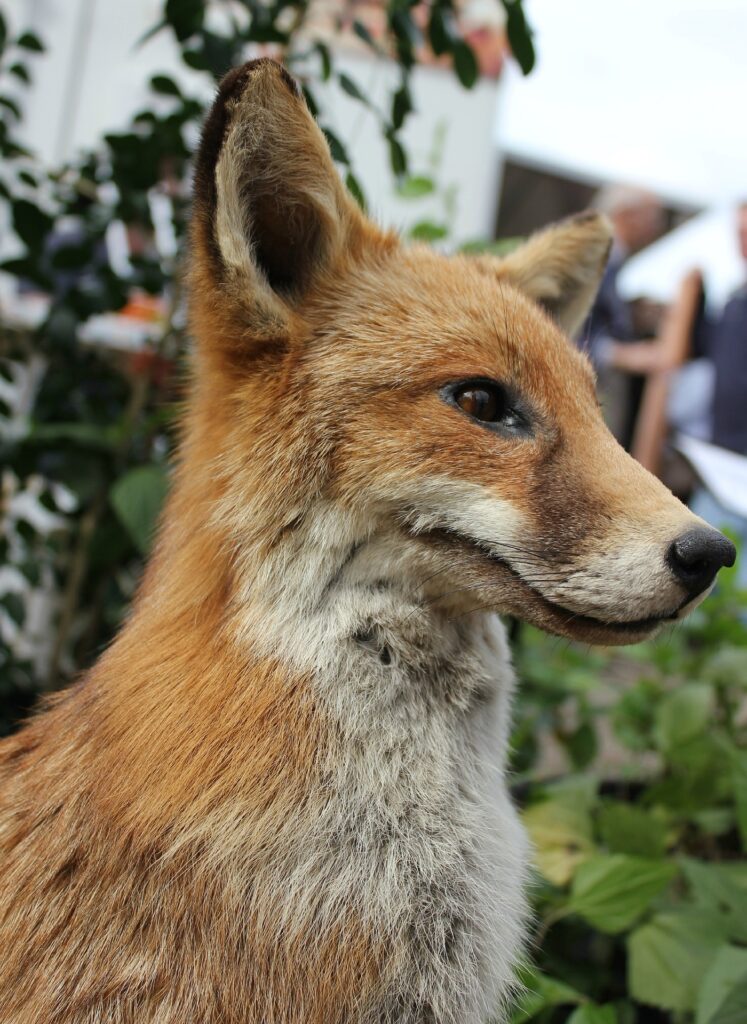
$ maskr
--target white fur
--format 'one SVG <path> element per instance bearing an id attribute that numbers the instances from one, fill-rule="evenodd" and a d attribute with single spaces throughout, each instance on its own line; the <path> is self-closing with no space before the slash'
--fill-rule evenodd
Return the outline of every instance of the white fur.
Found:
<path id="1" fill-rule="evenodd" d="M 290 929 L 334 921 L 341 908 L 353 906 L 371 932 L 401 951 L 389 967 L 376 1005 L 361 1007 L 360 1024 L 484 1024 L 499 1014 L 510 990 L 526 917 L 524 885 L 528 861 L 527 843 L 506 789 L 504 767 L 514 679 L 502 625 L 494 615 L 484 613 L 452 621 L 420 601 L 416 565 L 422 566 L 422 548 L 398 532 L 321 502 L 297 530 L 282 541 L 246 587 L 236 625 L 242 643 L 251 643 L 259 655 L 281 658 L 312 677 L 315 696 L 340 740 L 324 765 L 325 790 L 309 798 L 322 809 L 304 824 L 291 849 L 272 859 L 265 890 L 286 893 Z"/>

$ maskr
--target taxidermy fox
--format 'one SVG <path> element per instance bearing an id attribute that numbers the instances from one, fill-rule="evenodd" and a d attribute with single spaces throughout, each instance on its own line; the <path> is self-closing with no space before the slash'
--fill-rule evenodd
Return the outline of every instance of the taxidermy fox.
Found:
<path id="1" fill-rule="evenodd" d="M 191 324 L 197 346 L 181 456 L 157 547 L 129 621 L 94 669 L 0 749 L 0 1020 L 9 1024 L 481 1024 L 501 1013 L 522 939 L 527 845 L 506 790 L 503 768 L 513 679 L 499 612 L 512 614 L 555 633 L 596 643 L 635 642 L 690 611 L 735 553 L 730 543 L 695 517 L 619 448 L 602 424 L 589 365 L 566 338 L 586 316 L 609 250 L 609 228 L 597 215 L 583 215 L 537 235 L 507 259 L 451 257 L 404 245 L 369 222 L 345 192 L 320 132 L 287 72 L 266 59 L 248 64 L 226 77 L 205 128 L 197 166 L 192 234 Z"/>

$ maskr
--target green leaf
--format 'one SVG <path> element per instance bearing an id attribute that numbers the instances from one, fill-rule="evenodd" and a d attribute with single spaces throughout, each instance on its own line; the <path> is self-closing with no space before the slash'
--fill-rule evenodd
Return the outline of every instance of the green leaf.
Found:
<path id="1" fill-rule="evenodd" d="M 151 89 L 157 93 L 164 95 L 168 95 L 181 98 L 182 94 L 179 87 L 172 77 L 162 74 L 158 74 L 151 77 L 150 82 Z"/>
<path id="2" fill-rule="evenodd" d="M 336 162 L 349 165 L 350 161 L 346 150 L 343 144 L 335 133 L 330 128 L 323 128 L 323 131 L 329 145 L 332 157 Z"/>
<path id="3" fill-rule="evenodd" d="M 714 701 L 714 692 L 710 685 L 698 683 L 686 683 L 665 697 L 657 708 L 655 731 L 656 740 L 661 750 L 667 752 L 675 750 L 706 731 L 712 716 Z"/>
<path id="4" fill-rule="evenodd" d="M 164 11 L 165 20 L 172 28 L 178 40 L 182 42 L 200 30 L 203 24 L 205 4 L 203 0 L 166 0 Z"/>
<path id="5" fill-rule="evenodd" d="M 19 626 L 23 624 L 25 617 L 25 607 L 24 602 L 21 596 L 13 591 L 4 595 L 0 601 L 0 607 L 3 607 L 14 623 Z"/>
<path id="6" fill-rule="evenodd" d="M 393 134 L 389 133 L 388 137 L 390 161 L 393 172 L 398 177 L 406 173 L 407 169 L 407 158 L 404 149 L 399 141 Z"/>
<path id="7" fill-rule="evenodd" d="M 747 687 L 747 646 L 738 647 L 731 645 L 726 645 L 717 650 L 709 651 L 709 656 L 701 670 L 703 678 L 712 683 L 726 687 L 738 686 L 742 688 Z"/>
<path id="8" fill-rule="evenodd" d="M 598 826 L 601 839 L 611 852 L 651 858 L 662 857 L 666 849 L 666 829 L 662 822 L 654 818 L 650 812 L 635 805 L 611 801 L 603 804 L 599 811 Z"/>
<path id="9" fill-rule="evenodd" d="M 739 886 L 720 864 L 706 863 L 685 857 L 681 863 L 683 873 L 688 883 L 693 901 L 697 904 L 722 916 L 726 933 L 730 939 L 747 943 L 747 891 Z"/>
<path id="10" fill-rule="evenodd" d="M 12 211 L 14 228 L 19 237 L 30 250 L 39 250 L 42 245 L 47 234 L 51 231 L 53 224 L 53 218 L 33 203 L 25 199 L 17 199 L 12 204 Z"/>
<path id="11" fill-rule="evenodd" d="M 739 980 L 731 991 L 725 998 L 714 1014 L 710 1019 L 709 1024 L 747 1024 L 747 972 Z"/>
<path id="12" fill-rule="evenodd" d="M 15 40 L 15 45 L 20 48 L 27 50 L 27 51 L 40 53 L 44 52 L 45 48 L 39 37 L 34 33 L 30 31 L 26 31 Z"/>
<path id="13" fill-rule="evenodd" d="M 569 909 L 577 913 L 601 931 L 614 935 L 628 928 L 648 909 L 652 902 L 671 881 L 677 872 L 676 866 L 666 861 L 647 859 L 620 854 L 594 856 L 579 867 L 573 881 Z"/>
<path id="14" fill-rule="evenodd" d="M 617 1013 L 614 1005 L 610 1004 L 598 1005 L 600 1004 L 587 1003 L 577 1008 L 568 1018 L 566 1024 L 617 1024 Z"/>
<path id="15" fill-rule="evenodd" d="M 0 10 L 0 55 L 4 51 L 7 39 L 7 25 L 4 16 Z"/>
<path id="16" fill-rule="evenodd" d="M 743 850 L 747 851 L 747 751 L 740 750 L 732 752 L 732 776 L 738 828 L 740 833 Z"/>
<path id="17" fill-rule="evenodd" d="M 8 72 L 26 84 L 30 84 L 31 77 L 25 65 L 19 62 L 15 62 L 8 67 Z"/>
<path id="18" fill-rule="evenodd" d="M 115 513 L 139 551 L 144 554 L 149 550 L 155 528 L 168 488 L 168 480 L 164 467 L 154 464 L 134 468 L 118 479 L 110 490 L 110 501 Z"/>
<path id="19" fill-rule="evenodd" d="M 521 969 L 519 980 L 522 987 L 522 991 L 512 1017 L 514 1024 L 526 1021 L 547 1009 L 559 1006 L 580 1004 L 586 999 L 583 995 L 563 981 L 543 973 L 535 967 Z"/>
<path id="20" fill-rule="evenodd" d="M 402 126 L 406 117 L 413 109 L 412 99 L 407 85 L 403 83 L 399 89 L 394 93 L 392 101 L 392 126 L 395 131 L 399 130 Z"/>
<path id="21" fill-rule="evenodd" d="M 95 450 L 114 451 L 119 437 L 115 427 L 102 428 L 99 424 L 82 422 L 65 422 L 33 424 L 27 436 L 28 443 L 44 445 L 51 448 L 62 443 L 70 443 L 78 447 L 89 448 Z"/>
<path id="22" fill-rule="evenodd" d="M 316 42 L 314 48 L 319 55 L 321 63 L 322 75 L 321 73 L 322 81 L 328 81 L 330 77 L 332 69 L 332 62 L 329 48 L 324 42 Z"/>
<path id="23" fill-rule="evenodd" d="M 379 45 L 373 37 L 364 23 L 356 19 L 353 23 L 352 27 L 355 34 L 372 49 L 377 52 L 381 51 Z"/>
<path id="24" fill-rule="evenodd" d="M 678 913 L 662 913 L 635 931 L 628 939 L 628 982 L 631 995 L 637 1000 L 666 1010 L 681 1011 L 694 1010 L 702 980 L 713 962 L 716 950 L 724 943 L 726 937 L 722 923 L 717 916 L 704 911 L 691 910 Z"/>
<path id="25" fill-rule="evenodd" d="M 9 97 L 0 95 L 0 105 L 4 107 L 11 112 L 16 119 L 21 118 L 21 110 L 18 104 L 14 100 Z"/>
<path id="26" fill-rule="evenodd" d="M 367 208 L 365 196 L 361 185 L 356 176 L 349 170 L 346 175 L 345 180 L 346 186 L 353 196 L 360 208 L 365 212 Z"/>
<path id="27" fill-rule="evenodd" d="M 424 176 L 409 176 L 398 183 L 396 189 L 397 195 L 402 198 L 409 199 L 419 198 L 433 193 L 435 189 L 435 184 L 431 178 Z"/>
<path id="28" fill-rule="evenodd" d="M 340 85 L 344 92 L 351 97 L 367 106 L 369 102 L 361 91 L 356 82 L 343 72 L 339 72 L 337 77 Z"/>
<path id="29" fill-rule="evenodd" d="M 428 37 L 431 48 L 437 57 L 449 52 L 458 38 L 453 26 L 453 17 L 452 13 L 440 6 L 434 5 L 431 10 L 428 28 Z"/>
<path id="30" fill-rule="evenodd" d="M 726 945 L 719 949 L 703 979 L 697 999 L 696 1016 L 696 1024 L 710 1024 L 716 1014 L 733 991 L 747 982 L 747 949 Z M 742 1003 L 743 1021 L 747 1021 L 747 990 L 744 990 L 744 999 Z"/>
<path id="31" fill-rule="evenodd" d="M 420 221 L 411 228 L 408 233 L 410 238 L 419 241 L 431 243 L 442 240 L 447 237 L 449 233 L 448 228 L 444 225 L 428 221 Z"/>
<path id="32" fill-rule="evenodd" d="M 533 842 L 537 868 L 546 879 L 556 885 L 566 885 L 581 864 L 595 853 L 592 832 L 592 822 L 588 809 L 579 803 L 560 799 L 549 799 L 531 806 L 523 813 L 523 822 Z"/>
<path id="33" fill-rule="evenodd" d="M 506 11 L 506 32 L 512 52 L 524 75 L 528 75 L 534 67 L 536 60 L 536 55 L 533 40 L 533 34 L 525 15 L 522 4 L 522 0 L 503 0 L 503 5 Z"/>
<path id="34" fill-rule="evenodd" d="M 453 45 L 452 53 L 455 71 L 461 83 L 465 88 L 470 89 L 474 86 L 478 78 L 479 71 L 476 59 L 472 48 L 462 38 Z"/>

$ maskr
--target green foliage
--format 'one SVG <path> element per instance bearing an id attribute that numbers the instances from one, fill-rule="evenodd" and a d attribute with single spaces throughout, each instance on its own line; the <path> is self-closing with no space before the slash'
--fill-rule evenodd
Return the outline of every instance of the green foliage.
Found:
<path id="1" fill-rule="evenodd" d="M 521 638 L 517 660 L 523 687 L 514 737 L 514 763 L 524 778 L 525 823 L 534 842 L 539 885 L 536 890 L 538 962 L 514 1021 L 536 1018 L 548 1024 L 568 1020 L 569 1004 L 577 1003 L 572 1021 L 643 1021 L 656 1011 L 696 1024 L 747 1022 L 747 845 L 744 828 L 745 768 L 747 761 L 747 648 L 746 597 L 735 588 L 733 573 L 726 573 L 715 594 L 672 635 L 620 652 L 598 652 L 561 644 L 530 629 Z M 587 771 L 555 781 L 536 781 L 538 761 L 550 741 L 560 746 L 572 774 L 583 764 Z M 596 736 L 595 754 L 589 762 L 568 739 L 584 725 Z"/>

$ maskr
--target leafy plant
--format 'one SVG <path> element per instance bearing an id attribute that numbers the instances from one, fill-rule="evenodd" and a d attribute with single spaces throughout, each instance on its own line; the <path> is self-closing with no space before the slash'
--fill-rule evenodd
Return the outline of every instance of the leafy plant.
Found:
<path id="1" fill-rule="evenodd" d="M 527 989 L 514 1021 L 597 1021 L 610 1024 L 659 1019 L 662 1013 L 701 1024 L 747 1021 L 747 803 L 747 648 L 746 595 L 737 591 L 733 573 L 726 573 L 717 591 L 689 620 L 669 636 L 613 655 L 565 647 L 531 630 L 520 644 L 518 663 L 524 689 L 514 741 L 515 762 L 524 777 L 525 822 L 535 845 L 538 881 L 535 893 L 537 966 L 526 972 Z M 534 781 L 538 756 L 549 738 L 560 742 L 572 774 L 553 781 Z M 614 742 L 621 748 L 609 759 Z M 580 729 L 589 735 L 579 743 Z"/>

